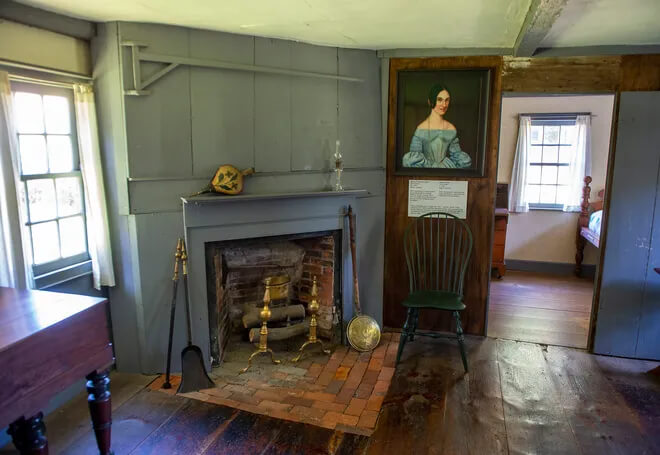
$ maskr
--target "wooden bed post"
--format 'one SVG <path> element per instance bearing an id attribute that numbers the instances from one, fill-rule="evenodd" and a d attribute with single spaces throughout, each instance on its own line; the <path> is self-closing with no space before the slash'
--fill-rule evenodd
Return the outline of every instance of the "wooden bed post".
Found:
<path id="1" fill-rule="evenodd" d="M 576 263 L 574 272 L 576 276 L 580 277 L 582 272 L 582 265 L 584 254 L 583 254 L 586 243 L 586 239 L 581 234 L 582 227 L 588 227 L 589 223 L 589 199 L 591 190 L 590 185 L 593 179 L 589 176 L 585 176 L 581 204 L 581 209 L 577 225 L 576 240 L 576 252 L 575 259 Z"/>

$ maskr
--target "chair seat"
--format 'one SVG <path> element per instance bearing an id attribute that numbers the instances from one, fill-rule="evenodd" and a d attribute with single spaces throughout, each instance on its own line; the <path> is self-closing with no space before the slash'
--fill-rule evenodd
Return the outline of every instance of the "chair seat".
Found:
<path id="1" fill-rule="evenodd" d="M 459 311 L 465 309 L 465 305 L 462 301 L 462 296 L 456 293 L 447 291 L 433 290 L 425 290 L 412 293 L 402 302 L 402 305 L 409 308 L 427 308 L 454 311 Z"/>

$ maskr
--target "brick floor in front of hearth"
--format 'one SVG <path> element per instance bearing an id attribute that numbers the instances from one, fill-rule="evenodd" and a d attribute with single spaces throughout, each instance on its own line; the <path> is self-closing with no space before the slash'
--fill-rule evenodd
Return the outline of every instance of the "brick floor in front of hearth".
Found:
<path id="1" fill-rule="evenodd" d="M 311 424 L 326 428 L 366 435 L 371 435 L 376 425 L 384 399 L 393 376 L 397 349 L 399 341 L 399 333 L 390 332 L 382 334 L 380 345 L 372 352 L 360 353 L 347 346 L 336 346 L 330 356 L 312 350 L 298 363 L 284 362 L 280 365 L 272 365 L 265 359 L 255 360 L 253 367 L 246 374 L 238 375 L 238 370 L 244 366 L 244 353 L 236 356 L 211 373 L 217 387 L 181 395 L 190 398 L 292 421 Z M 175 394 L 181 377 L 174 374 L 171 379 L 172 389 L 162 389 L 165 375 L 161 375 L 148 386 L 152 389 Z"/>

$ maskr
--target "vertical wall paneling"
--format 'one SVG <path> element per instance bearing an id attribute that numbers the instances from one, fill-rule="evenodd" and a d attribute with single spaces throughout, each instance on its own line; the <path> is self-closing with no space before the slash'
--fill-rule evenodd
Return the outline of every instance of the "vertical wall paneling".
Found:
<path id="1" fill-rule="evenodd" d="M 191 67 L 190 98 L 192 118 L 193 175 L 197 177 L 210 177 L 220 164 L 231 164 L 239 168 L 254 167 L 254 72 Z M 254 38 L 250 36 L 237 35 L 198 30 L 190 30 L 190 57 L 246 64 L 254 64 Z"/>
<path id="2" fill-rule="evenodd" d="M 291 110 L 291 89 L 293 81 L 291 76 L 260 73 L 255 73 L 254 77 L 255 135 L 255 171 L 260 172 L 282 172 L 291 170 L 291 129 L 292 125 Z M 255 38 L 255 47 L 254 52 L 256 65 L 284 68 L 289 69 L 291 65 L 291 42 L 266 38 Z"/>
<path id="3" fill-rule="evenodd" d="M 137 235 L 136 240 L 137 262 L 139 270 L 141 287 L 140 292 L 144 345 L 141 362 L 144 371 L 163 371 L 165 365 L 163 355 L 166 351 L 172 290 L 171 282 L 173 261 L 177 239 L 183 237 L 183 220 L 180 212 L 170 212 L 168 213 L 154 213 L 134 216 Z M 179 371 L 181 358 L 178 354 L 185 346 L 186 341 L 185 312 L 183 293 L 183 282 L 179 286 L 179 292 L 173 348 L 173 371 Z M 193 318 L 201 317 L 196 313 Z"/>
<path id="4" fill-rule="evenodd" d="M 610 184 L 611 192 L 606 236 L 607 248 L 604 253 L 600 297 L 594 347 L 596 353 L 631 357 L 636 355 L 640 322 L 643 311 L 643 297 L 649 257 L 660 155 L 658 148 L 660 137 L 656 127 L 660 119 L 660 95 L 647 92 L 623 92 L 620 97 L 615 160 Z"/>
<path id="5" fill-rule="evenodd" d="M 183 66 L 176 69 L 149 87 L 150 96 L 125 96 L 126 129 L 128 149 L 129 177 L 175 176 L 190 175 L 192 171 L 191 152 L 190 81 L 190 68 Z M 189 57 L 189 30 L 184 28 L 147 24 L 120 23 L 120 41 L 135 41 L 148 44 L 146 52 Z M 123 49 L 124 88 L 129 89 L 134 88 L 129 49 Z M 142 78 L 145 79 L 165 65 L 153 63 L 142 63 Z"/>
<path id="6" fill-rule="evenodd" d="M 494 214 L 494 206 L 501 95 L 501 79 L 502 57 L 455 57 L 457 58 L 390 59 L 387 182 L 387 191 L 385 239 L 386 249 L 385 254 L 384 325 L 392 327 L 401 327 L 405 318 L 405 310 L 400 303 L 409 291 L 403 248 L 403 234 L 410 220 L 407 215 L 408 182 L 412 177 L 394 175 L 397 69 L 486 68 L 491 68 L 491 89 L 488 113 L 485 176 L 481 178 L 424 177 L 424 179 L 453 180 L 468 180 L 467 222 L 474 237 L 473 253 L 466 275 L 465 302 L 467 307 L 462 316 L 465 331 L 474 334 L 484 334 L 485 330 Z M 451 328 L 450 319 L 444 312 L 429 311 L 421 313 L 419 324 L 422 329 L 447 330 Z"/>
<path id="7" fill-rule="evenodd" d="M 637 341 L 636 358 L 660 359 L 660 275 L 653 269 L 660 266 L 660 166 L 657 173 L 653 227 L 651 234 L 649 253 L 646 270 L 645 284 L 640 316 L 639 332 Z M 654 149 L 656 156 L 660 155 L 660 135 L 656 128 L 653 132 L 655 136 L 653 140 L 646 143 Z M 656 108 L 660 105 L 660 92 L 654 92 L 656 110 L 655 112 L 656 126 L 660 121 L 660 109 Z"/>
<path id="8" fill-rule="evenodd" d="M 140 371 L 140 345 L 138 341 L 138 333 L 135 300 L 135 283 L 133 272 L 135 266 L 124 252 L 130 251 L 131 243 L 128 227 L 129 200 L 126 180 L 128 171 L 124 117 L 123 92 L 120 61 L 120 50 L 118 46 L 118 23 L 98 24 L 97 36 L 92 43 L 97 110 L 102 163 L 106 191 L 115 276 L 118 286 L 109 289 L 110 312 L 112 320 L 114 349 L 117 368 L 126 371 Z"/>
<path id="9" fill-rule="evenodd" d="M 369 167 L 384 166 L 381 153 L 374 145 L 379 142 L 381 123 L 380 117 L 372 114 L 380 110 L 380 79 L 378 58 L 373 52 L 369 51 L 350 49 L 338 49 L 338 70 L 340 75 L 359 77 L 364 82 L 356 82 L 338 81 L 338 138 L 341 142 L 341 147 L 345 167 Z"/>
<path id="10" fill-rule="evenodd" d="M 181 197 L 203 188 L 217 164 L 230 163 L 241 167 L 256 166 L 257 173 L 247 181 L 245 191 L 251 194 L 323 190 L 332 181 L 329 165 L 337 135 L 338 117 L 352 115 L 355 109 L 362 109 L 364 131 L 354 141 L 356 163 L 344 175 L 345 187 L 368 190 L 370 194 L 355 203 L 359 218 L 358 225 L 360 273 L 365 310 L 378 318 L 382 311 L 385 174 L 374 160 L 381 149 L 380 120 L 380 100 L 372 95 L 372 82 L 355 84 L 345 102 L 351 106 L 338 110 L 338 81 L 181 66 L 147 88 L 152 92 L 144 97 L 124 96 L 123 89 L 132 89 L 132 74 L 128 54 L 118 43 L 129 40 L 145 42 L 147 52 L 213 59 L 334 74 L 338 73 L 338 49 L 274 40 L 150 24 L 112 23 L 99 25 L 101 32 L 93 41 L 102 151 L 108 191 L 117 286 L 110 290 L 110 297 L 118 368 L 123 372 L 162 373 L 165 362 L 173 254 L 173 248 L 182 231 Z M 374 51 L 358 51 L 364 61 L 351 63 L 345 71 L 375 75 L 377 88 L 379 62 Z M 176 320 L 175 352 L 183 346 L 185 335 L 182 310 Z M 143 79 L 160 66 L 146 63 L 143 67 Z M 195 334 L 195 340 L 201 340 L 204 334 Z M 343 131 L 351 134 L 348 122 Z"/>
<path id="11" fill-rule="evenodd" d="M 337 90 L 338 84 L 336 80 L 305 77 L 295 77 L 291 90 L 292 132 L 292 151 L 291 162 L 293 171 L 329 169 L 337 135 Z M 337 48 L 316 46 L 300 43 L 292 43 L 292 69 L 322 73 L 337 74 Z"/>

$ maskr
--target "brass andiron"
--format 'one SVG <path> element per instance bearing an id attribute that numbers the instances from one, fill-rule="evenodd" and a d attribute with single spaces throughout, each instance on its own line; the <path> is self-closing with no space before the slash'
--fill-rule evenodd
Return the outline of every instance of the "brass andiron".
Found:
<path id="1" fill-rule="evenodd" d="M 324 349 L 323 342 L 317 336 L 317 314 L 319 309 L 319 305 L 317 299 L 318 294 L 317 279 L 314 275 L 311 296 L 312 298 L 308 308 L 311 315 L 309 339 L 299 348 L 299 354 L 291 361 L 295 363 L 299 361 L 302 356 L 304 349 L 308 346 L 315 344 L 320 344 L 323 354 L 330 354 L 330 349 Z"/>
<path id="2" fill-rule="evenodd" d="M 263 301 L 264 305 L 260 313 L 260 317 L 262 324 L 260 331 L 260 336 L 259 345 L 256 351 L 251 354 L 249 358 L 247 367 L 241 370 L 239 374 L 245 373 L 252 365 L 252 361 L 254 357 L 260 354 L 270 354 L 272 363 L 278 365 L 281 361 L 275 359 L 272 349 L 268 348 L 267 344 L 268 330 L 267 323 L 271 316 L 271 311 L 269 307 L 271 300 L 271 292 L 275 293 L 275 298 L 279 298 L 283 293 L 283 288 L 287 291 L 289 281 L 288 277 L 269 277 L 264 280 L 265 286 L 265 291 Z"/>

